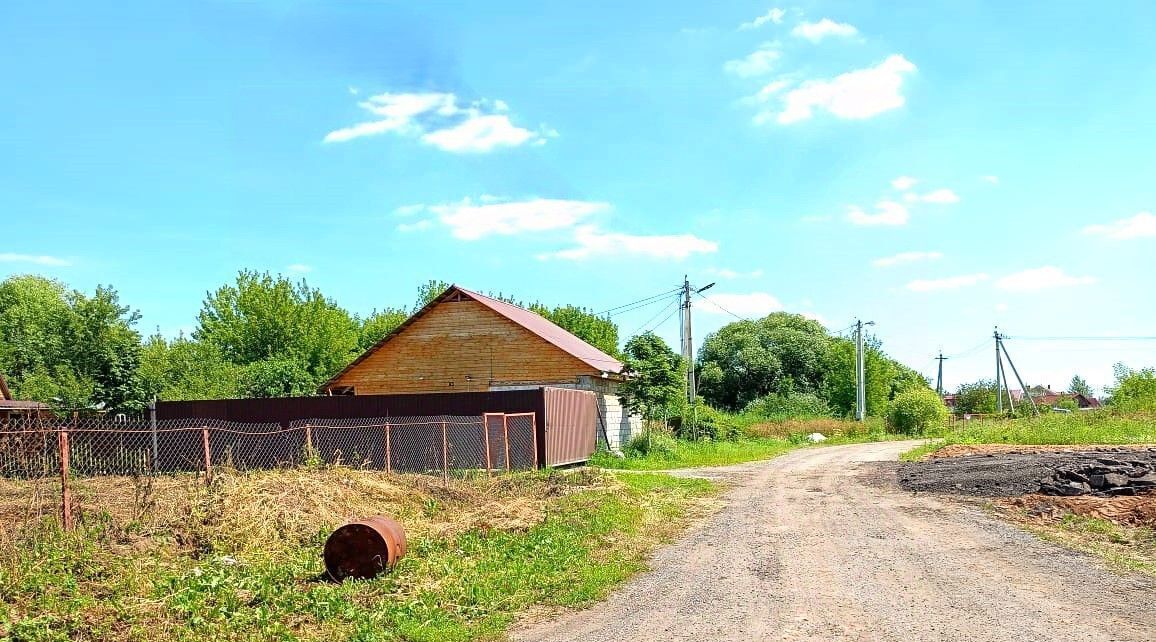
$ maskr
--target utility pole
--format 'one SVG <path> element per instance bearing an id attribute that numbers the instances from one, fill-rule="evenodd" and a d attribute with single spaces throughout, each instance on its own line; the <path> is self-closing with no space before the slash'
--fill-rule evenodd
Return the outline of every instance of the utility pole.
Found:
<path id="1" fill-rule="evenodd" d="M 996 375 L 997 412 L 1002 413 L 1003 409 L 1002 378 L 1002 364 L 1000 350 L 1000 343 L 1001 339 L 997 326 L 993 333 L 995 341 Z"/>
<path id="2" fill-rule="evenodd" d="M 1025 385 L 1016 368 L 1001 338 L 998 345 L 1002 348 L 1003 354 L 1006 358 L 1011 369 L 1025 395 L 1031 404 L 1034 415 L 1039 416 L 1039 411 L 1037 406 L 1035 403 L 1030 391 Z M 1010 397 L 1010 390 L 1009 392 L 1009 399 Z"/>
<path id="3" fill-rule="evenodd" d="M 687 367 L 686 392 L 688 402 L 694 405 L 696 394 L 696 386 L 694 370 L 694 361 L 691 319 L 691 290 L 688 278 L 684 274 L 681 311 L 682 316 L 681 323 L 681 352 Z"/>
<path id="4" fill-rule="evenodd" d="M 942 397 L 944 396 L 943 383 L 943 362 L 949 358 L 943 355 L 943 354 L 941 349 L 937 358 L 938 364 L 938 370 L 936 390 L 938 395 Z"/>
<path id="5" fill-rule="evenodd" d="M 866 413 L 865 368 L 865 359 L 863 339 L 863 326 L 868 325 L 874 325 L 874 322 L 863 322 L 860 320 L 856 320 L 856 358 L 855 362 L 856 396 L 856 406 L 855 417 L 857 421 L 865 421 Z"/>

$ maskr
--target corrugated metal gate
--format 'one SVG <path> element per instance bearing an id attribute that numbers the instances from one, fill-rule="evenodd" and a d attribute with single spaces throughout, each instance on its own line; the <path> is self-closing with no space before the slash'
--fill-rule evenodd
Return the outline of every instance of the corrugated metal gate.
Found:
<path id="1" fill-rule="evenodd" d="M 546 418 L 545 424 L 546 466 L 557 466 L 587 461 L 595 450 L 597 417 L 595 392 L 557 388 L 543 388 Z"/>

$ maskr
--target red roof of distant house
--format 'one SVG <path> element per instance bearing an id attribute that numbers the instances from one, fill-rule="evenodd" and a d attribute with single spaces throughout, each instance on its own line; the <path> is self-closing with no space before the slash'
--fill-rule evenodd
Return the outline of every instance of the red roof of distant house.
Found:
<path id="1" fill-rule="evenodd" d="M 625 367 L 623 363 L 538 314 L 532 311 L 453 285 L 423 307 L 321 386 L 323 391 L 354 367 L 438 304 L 454 295 L 459 295 L 476 301 L 588 365 L 598 372 L 621 374 Z"/>

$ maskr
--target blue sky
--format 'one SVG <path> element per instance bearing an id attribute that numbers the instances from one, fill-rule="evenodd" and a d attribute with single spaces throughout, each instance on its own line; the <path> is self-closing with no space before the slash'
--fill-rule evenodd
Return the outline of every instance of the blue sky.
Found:
<path id="1" fill-rule="evenodd" d="M 1012 336 L 1156 335 L 1156 216 L 1156 6 L 1149 2 L 1027 2 L 577 3 L 310 2 L 74 3 L 7 2 L 0 10 L 0 73 L 7 89 L 0 105 L 0 275 L 41 272 L 83 289 L 109 282 L 143 315 L 142 331 L 191 329 L 203 295 L 246 267 L 301 275 L 355 313 L 412 302 L 417 282 L 437 278 L 533 300 L 605 309 L 674 288 L 687 273 L 695 284 L 718 283 L 695 309 L 698 338 L 732 319 L 783 309 L 819 317 L 834 331 L 868 318 L 890 353 L 931 376 L 936 350 L 962 355 L 946 364 L 947 384 L 992 375 L 992 350 L 979 348 L 996 323 Z M 1025 380 L 1061 388 L 1076 371 L 1098 386 L 1110 382 L 1112 362 L 1156 365 L 1156 341 L 1023 341 L 1007 343 Z M 678 325 L 663 312 L 664 302 L 615 317 L 624 332 L 651 327 L 674 342 Z"/>

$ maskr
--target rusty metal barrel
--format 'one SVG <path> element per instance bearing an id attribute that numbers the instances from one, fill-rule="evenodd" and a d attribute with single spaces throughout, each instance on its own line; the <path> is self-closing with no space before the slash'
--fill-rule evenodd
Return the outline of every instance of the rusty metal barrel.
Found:
<path id="1" fill-rule="evenodd" d="M 344 525 L 333 532 L 324 545 L 323 557 L 328 574 L 334 581 L 340 582 L 347 578 L 367 579 L 375 577 L 384 570 L 391 569 L 406 553 L 406 538 L 404 529 L 398 522 L 386 516 L 379 515 Z"/>

